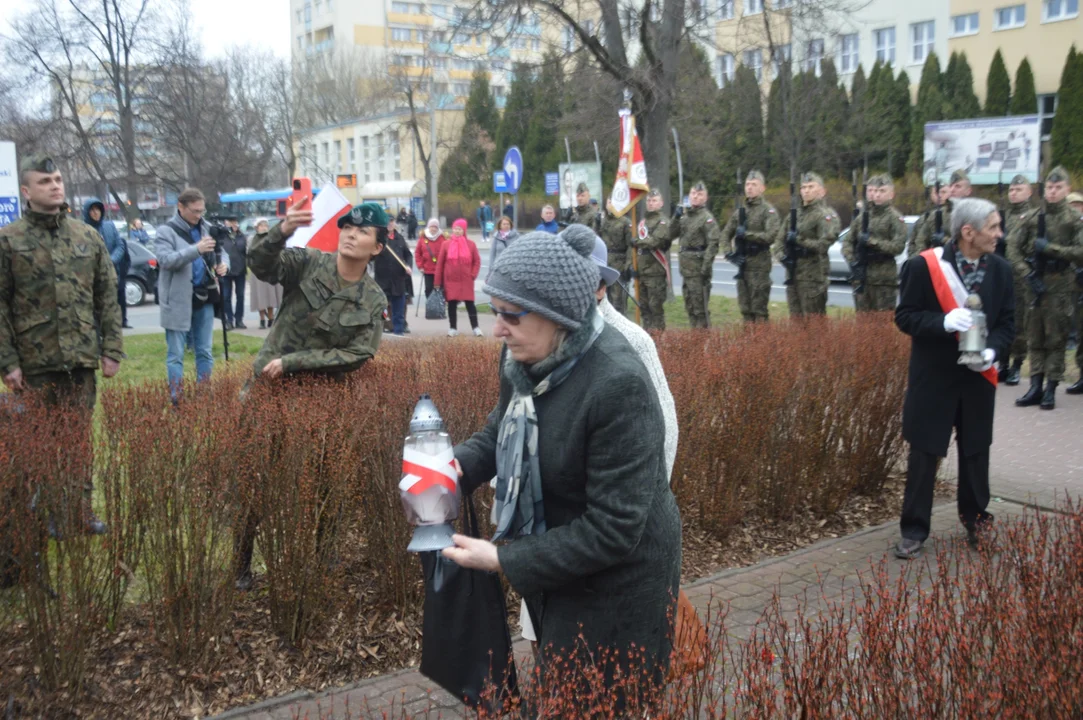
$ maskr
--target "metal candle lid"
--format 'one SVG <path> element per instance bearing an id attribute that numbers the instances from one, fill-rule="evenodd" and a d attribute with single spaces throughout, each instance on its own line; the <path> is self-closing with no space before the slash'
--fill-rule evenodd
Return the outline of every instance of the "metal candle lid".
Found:
<path id="1" fill-rule="evenodd" d="M 444 422 L 430 395 L 422 394 L 415 407 L 409 426 L 409 434 L 431 431 L 443 431 L 445 427 Z"/>

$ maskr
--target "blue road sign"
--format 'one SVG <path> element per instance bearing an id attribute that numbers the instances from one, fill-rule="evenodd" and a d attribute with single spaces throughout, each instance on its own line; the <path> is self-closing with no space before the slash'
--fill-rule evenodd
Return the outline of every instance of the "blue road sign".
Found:
<path id="1" fill-rule="evenodd" d="M 559 195 L 559 173 L 554 172 L 552 173 L 545 173 L 545 195 Z"/>
<path id="2" fill-rule="evenodd" d="M 507 188 L 506 192 L 515 194 L 519 191 L 523 177 L 523 160 L 520 151 L 516 146 L 512 146 L 507 151 L 504 157 L 503 165 L 503 169 L 506 179 Z"/>
<path id="3" fill-rule="evenodd" d="M 507 180 L 504 172 L 504 170 L 493 172 L 493 191 L 496 193 L 503 193 L 508 192 Z"/>

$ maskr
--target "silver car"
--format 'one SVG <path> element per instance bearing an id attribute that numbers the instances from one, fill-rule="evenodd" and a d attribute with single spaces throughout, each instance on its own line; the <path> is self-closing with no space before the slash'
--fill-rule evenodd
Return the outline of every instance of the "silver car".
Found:
<path id="1" fill-rule="evenodd" d="M 829 276 L 830 282 L 847 282 L 851 275 L 851 270 L 842 253 L 842 242 L 850 228 L 845 228 L 840 232 L 838 240 L 829 248 L 829 259 L 830 265 Z M 908 248 L 913 231 L 914 226 L 919 217 L 915 215 L 904 216 L 907 227 Z M 906 260 L 908 256 L 906 247 L 896 258 L 896 264 L 900 267 Z"/>

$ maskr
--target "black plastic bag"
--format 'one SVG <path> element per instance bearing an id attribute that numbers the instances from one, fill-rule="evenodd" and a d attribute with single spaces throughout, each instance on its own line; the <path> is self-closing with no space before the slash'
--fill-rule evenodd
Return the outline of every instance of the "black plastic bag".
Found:
<path id="1" fill-rule="evenodd" d="M 504 699 L 517 693 L 517 682 L 503 588 L 498 574 L 463 568 L 436 552 L 420 553 L 425 583 L 422 653 L 420 672 L 471 707 L 499 708 Z M 473 537 L 479 536 L 472 498 L 467 495 L 464 499 L 466 533 Z"/>
<path id="2" fill-rule="evenodd" d="M 447 319 L 447 306 L 443 290 L 442 288 L 433 290 L 426 300 L 425 307 L 425 315 L 426 319 Z"/>

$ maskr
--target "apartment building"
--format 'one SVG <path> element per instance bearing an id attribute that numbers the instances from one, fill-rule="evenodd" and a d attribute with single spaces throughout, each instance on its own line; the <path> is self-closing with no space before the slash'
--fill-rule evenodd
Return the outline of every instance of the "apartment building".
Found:
<path id="1" fill-rule="evenodd" d="M 949 51 L 965 52 L 974 75 L 974 90 L 984 104 L 988 74 L 994 53 L 999 49 L 1012 79 L 1023 58 L 1028 59 L 1034 74 L 1039 106 L 1034 110 L 1041 116 L 1043 140 L 1049 136 L 1057 103 L 1056 95 L 1066 57 L 1073 43 L 1083 51 L 1083 18 L 1080 14 L 1080 0 L 950 0 L 950 24 Z"/>

